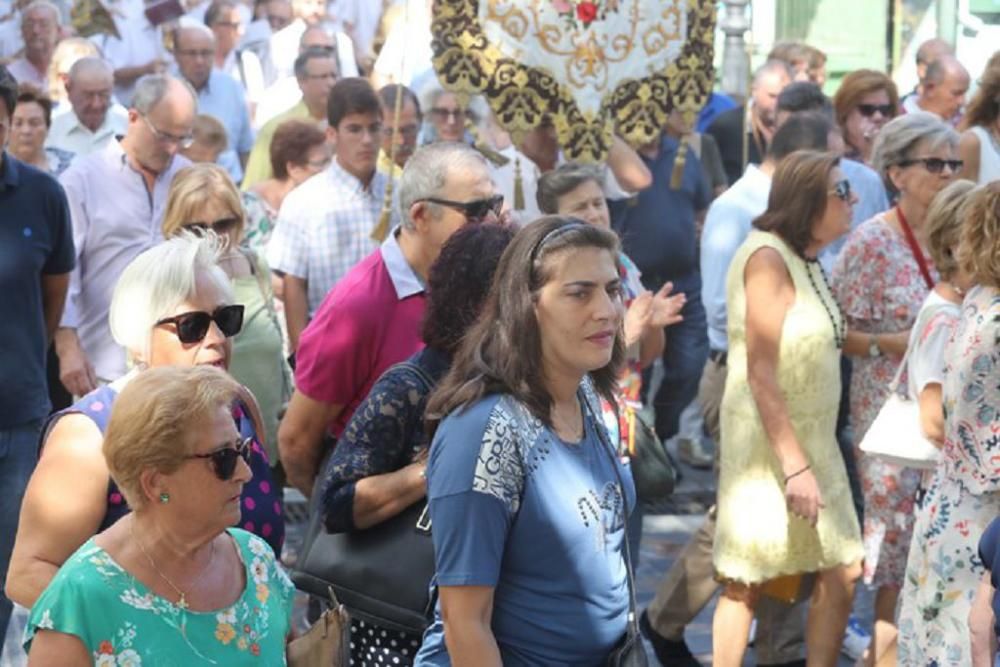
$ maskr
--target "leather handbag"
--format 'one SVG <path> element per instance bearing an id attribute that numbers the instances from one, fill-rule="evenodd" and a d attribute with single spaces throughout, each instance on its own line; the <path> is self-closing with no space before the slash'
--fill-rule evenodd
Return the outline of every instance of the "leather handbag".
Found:
<path id="1" fill-rule="evenodd" d="M 339 603 L 332 589 L 327 589 L 332 606 L 324 612 L 305 634 L 289 642 L 287 650 L 287 662 L 290 667 L 348 667 L 350 663 L 350 622 L 348 613 L 343 605 Z"/>
<path id="2" fill-rule="evenodd" d="M 322 505 L 323 485 L 317 484 L 310 502 L 310 518 L 302 552 L 291 576 L 298 589 L 322 597 L 330 587 L 352 616 L 380 627 L 420 635 L 429 625 L 436 599 L 431 594 L 430 583 L 435 570 L 435 564 L 430 521 L 426 500 L 419 501 L 395 516 L 367 529 L 333 534 L 326 529 Z M 432 384 L 423 370 L 411 362 L 404 362 L 398 366 L 405 366 L 416 373 L 428 392 Z"/>
<path id="3" fill-rule="evenodd" d="M 922 469 L 934 469 L 940 459 L 940 449 L 924 435 L 920 422 L 919 403 L 910 398 L 901 396 L 898 391 L 902 372 L 906 365 L 910 354 L 908 349 L 893 380 L 889 386 L 889 396 L 861 441 L 860 448 L 863 452 L 901 466 Z"/>
<path id="4" fill-rule="evenodd" d="M 673 493 L 677 476 L 676 471 L 666 451 L 653 430 L 637 411 L 631 408 L 625 408 L 629 427 L 628 450 L 631 460 L 631 468 L 637 495 L 642 502 L 655 505 L 662 503 Z"/>
<path id="5" fill-rule="evenodd" d="M 612 650 L 605 663 L 609 667 L 648 667 L 649 662 L 638 626 L 635 582 L 629 543 L 628 517 L 623 515 L 623 534 L 624 552 L 623 557 L 626 571 L 629 595 L 629 609 L 626 632 L 619 644 Z M 603 424 L 597 416 L 597 412 L 584 394 L 581 399 L 591 415 L 603 448 L 611 459 L 612 469 L 615 474 L 624 509 L 626 496 L 624 484 L 618 469 L 616 458 L 616 449 L 611 443 Z"/>

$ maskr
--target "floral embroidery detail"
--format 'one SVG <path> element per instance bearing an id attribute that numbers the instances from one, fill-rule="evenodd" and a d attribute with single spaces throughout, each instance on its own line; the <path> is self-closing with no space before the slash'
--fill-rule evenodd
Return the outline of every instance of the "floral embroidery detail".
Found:
<path id="1" fill-rule="evenodd" d="M 255 558 L 250 567 L 254 582 L 257 584 L 266 584 L 268 580 L 268 568 L 266 563 L 260 558 Z"/>
<path id="2" fill-rule="evenodd" d="M 256 597 L 258 601 L 262 604 L 266 604 L 267 601 L 270 594 L 269 588 L 263 583 L 258 583 L 256 587 Z"/>
<path id="3" fill-rule="evenodd" d="M 121 667 L 137 667 L 143 663 L 140 656 L 134 649 L 126 649 L 117 657 L 117 665 Z"/>
<path id="4" fill-rule="evenodd" d="M 150 610 L 154 608 L 154 598 L 152 594 L 148 592 L 144 595 L 140 596 L 134 588 L 125 590 L 120 597 L 121 601 L 137 609 Z"/>
<path id="5" fill-rule="evenodd" d="M 47 609 L 43 612 L 42 617 L 38 623 L 38 629 L 48 629 L 50 630 L 54 628 L 53 621 L 51 617 L 51 610 Z"/>
<path id="6" fill-rule="evenodd" d="M 104 640 L 99 644 L 97 652 L 99 654 L 114 654 L 114 650 L 113 646 L 110 641 Z"/>
<path id="7" fill-rule="evenodd" d="M 217 640 L 226 645 L 228 645 L 236 636 L 236 632 L 232 625 L 228 623 L 221 623 L 216 626 L 215 636 Z"/>
<path id="8" fill-rule="evenodd" d="M 216 619 L 220 624 L 225 623 L 234 624 L 237 622 L 235 606 L 216 614 Z"/>
<path id="9" fill-rule="evenodd" d="M 96 656 L 95 657 L 95 667 L 115 667 L 116 661 L 114 655 L 108 654 L 101 654 Z"/>
<path id="10" fill-rule="evenodd" d="M 585 29 L 598 19 L 604 19 L 609 11 L 614 11 L 618 9 L 618 0 L 572 0 L 550 0 L 551 5 L 568 24 L 574 28 L 579 28 L 581 23 Z"/>

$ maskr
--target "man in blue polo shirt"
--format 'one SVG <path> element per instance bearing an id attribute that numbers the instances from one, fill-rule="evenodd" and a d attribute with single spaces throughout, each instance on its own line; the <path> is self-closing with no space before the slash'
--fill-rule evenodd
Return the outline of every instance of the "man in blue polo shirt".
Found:
<path id="1" fill-rule="evenodd" d="M 631 199 L 609 201 L 612 226 L 621 238 L 624 252 L 632 259 L 641 272 L 644 286 L 655 293 L 667 282 L 674 282 L 673 293 L 684 292 L 688 297 L 682 313 L 685 320 L 666 329 L 666 347 L 662 357 L 664 377 L 652 401 L 655 409 L 655 431 L 662 441 L 678 433 L 680 414 L 695 397 L 708 352 L 705 311 L 699 295 L 701 291 L 696 222 L 711 202 L 710 190 L 697 155 L 685 147 L 682 152 L 683 163 L 677 160 L 681 144 L 676 140 L 665 135 L 640 149 L 639 154 L 652 175 L 652 185 Z M 648 386 L 648 378 L 644 378 L 644 386 Z M 674 179 L 675 163 L 678 173 Z"/>
<path id="2" fill-rule="evenodd" d="M 61 187 L 53 177 L 14 158 L 5 150 L 18 86 L 6 69 L 0 66 L 0 293 L 0 407 L 0 581 L 5 580 L 16 531 L 22 496 L 36 460 L 38 440 L 43 421 L 50 409 L 46 379 L 46 350 L 60 319 L 75 258 L 67 200 Z M 0 594 L 0 649 L 5 634 L 12 607 L 5 595 Z"/>

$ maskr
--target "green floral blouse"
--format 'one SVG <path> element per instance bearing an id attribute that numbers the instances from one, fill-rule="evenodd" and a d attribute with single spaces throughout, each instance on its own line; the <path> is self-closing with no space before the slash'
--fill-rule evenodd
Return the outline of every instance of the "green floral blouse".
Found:
<path id="1" fill-rule="evenodd" d="M 120 566 L 91 538 L 68 559 L 33 607 L 25 633 L 24 644 L 27 651 L 37 630 L 54 630 L 78 637 L 91 653 L 96 667 L 149 665 L 186 667 L 193 664 L 242 665 L 285 665 L 285 646 L 290 627 L 294 586 L 275 560 L 273 550 L 260 538 L 244 530 L 233 528 L 227 531 L 234 538 L 246 571 L 246 590 L 232 606 L 213 612 L 196 612 L 182 609 L 153 593 Z"/>

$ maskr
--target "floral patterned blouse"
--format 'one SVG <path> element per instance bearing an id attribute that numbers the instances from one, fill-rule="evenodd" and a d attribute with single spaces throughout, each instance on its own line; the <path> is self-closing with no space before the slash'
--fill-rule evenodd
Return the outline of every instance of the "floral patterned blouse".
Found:
<path id="1" fill-rule="evenodd" d="M 117 563 L 91 538 L 69 558 L 34 605 L 25 633 L 24 643 L 27 650 L 38 630 L 52 630 L 76 636 L 83 642 L 97 667 L 153 665 L 284 665 L 286 639 L 290 631 L 294 586 L 276 561 L 273 551 L 263 540 L 241 529 L 229 529 L 245 569 L 246 587 L 239 600 L 219 611 L 201 612 L 185 610 L 154 594 Z"/>
<path id="2" fill-rule="evenodd" d="M 911 328 L 929 291 L 906 239 L 890 225 L 883 213 L 863 223 L 850 234 L 834 266 L 832 280 L 835 295 L 847 318 L 849 329 L 869 334 L 897 333 Z M 919 471 L 898 466 L 876 457 L 860 455 L 858 463 L 864 499 L 864 518 L 863 535 L 865 546 L 864 576 L 867 584 L 901 586 L 912 531 L 914 502 L 920 479 Z M 888 396 L 888 386 L 895 377 L 901 358 L 889 355 L 854 358 L 850 389 L 850 414 L 855 446 L 859 444 Z M 900 383 L 905 386 L 907 379 L 905 371 Z M 937 282 L 938 276 L 932 267 L 932 277 Z"/>
<path id="3" fill-rule="evenodd" d="M 980 537 L 1000 511 L 1000 373 L 1000 290 L 980 286 L 970 290 L 963 301 L 961 318 L 946 351 L 946 371 L 942 388 L 945 417 L 943 457 L 917 513 L 913 542 L 906 569 L 899 621 L 899 665 L 971 665 L 968 619 L 973 597 L 985 568 L 978 551 Z"/>
<path id="4" fill-rule="evenodd" d="M 264 254 L 276 222 L 278 212 L 269 205 L 259 194 L 250 191 L 240 193 L 246 218 L 246 222 L 243 245 L 252 250 L 262 255 Z"/>

